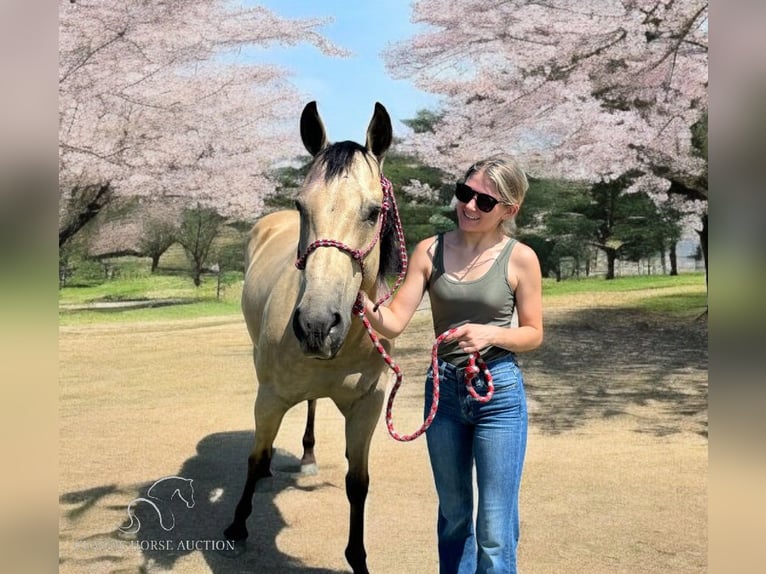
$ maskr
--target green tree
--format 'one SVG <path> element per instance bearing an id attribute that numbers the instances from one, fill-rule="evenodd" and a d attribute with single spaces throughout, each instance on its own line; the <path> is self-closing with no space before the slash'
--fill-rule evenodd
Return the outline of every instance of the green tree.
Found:
<path id="1" fill-rule="evenodd" d="M 661 252 L 663 271 L 666 271 L 666 256 L 668 257 L 670 266 L 669 275 L 676 276 L 678 272 L 676 247 L 678 242 L 681 238 L 682 232 L 681 220 L 683 215 L 681 211 L 669 202 L 663 202 L 658 208 L 658 212 L 657 225 L 662 227 L 663 238 L 661 248 Z"/>
<path id="2" fill-rule="evenodd" d="M 191 274 L 195 286 L 201 286 L 201 276 L 211 254 L 211 248 L 215 239 L 221 231 L 224 218 L 214 209 L 198 205 L 193 208 L 187 208 L 183 211 L 181 224 L 178 233 L 177 240 L 182 246 L 191 264 Z"/>
<path id="3" fill-rule="evenodd" d="M 575 263 L 574 271 L 578 274 L 583 261 L 587 274 L 591 248 L 589 241 L 592 235 L 592 223 L 581 214 L 587 201 L 586 186 L 577 182 L 551 179 L 541 179 L 529 177 L 530 186 L 517 220 L 519 231 L 519 238 L 534 249 L 540 261 L 543 275 L 548 277 L 555 276 L 559 281 L 563 278 L 562 261 L 567 258 L 573 259 Z"/>
<path id="4" fill-rule="evenodd" d="M 612 231 L 614 242 L 620 244 L 617 250 L 617 255 L 619 259 L 636 262 L 660 253 L 666 248 L 667 242 L 668 229 L 661 217 L 659 210 L 649 196 L 644 193 L 624 193 L 618 196 Z"/>
<path id="5" fill-rule="evenodd" d="M 623 246 L 623 242 L 616 230 L 621 230 L 623 235 L 629 235 L 625 220 L 626 214 L 622 208 L 621 199 L 625 197 L 624 191 L 634 181 L 638 174 L 633 172 L 622 174 L 619 178 L 606 182 L 600 182 L 593 185 L 590 189 L 589 194 L 590 200 L 583 210 L 583 215 L 595 223 L 594 232 L 591 242 L 597 248 L 604 252 L 607 258 L 607 268 L 606 279 L 610 280 L 615 277 L 615 263 Z"/>
<path id="6" fill-rule="evenodd" d="M 402 120 L 403 123 L 412 129 L 414 133 L 418 134 L 430 132 L 433 133 L 435 127 L 443 117 L 443 113 L 437 113 L 428 109 L 418 109 L 415 118 Z"/>
<path id="7" fill-rule="evenodd" d="M 301 187 L 311 165 L 311 157 L 307 155 L 295 157 L 290 165 L 283 166 L 275 169 L 271 174 L 273 179 L 276 183 L 274 192 L 266 196 L 264 200 L 265 209 L 265 213 L 282 209 L 294 209 L 294 198 Z"/>
<path id="8" fill-rule="evenodd" d="M 151 258 L 151 272 L 153 273 L 157 270 L 161 256 L 175 243 L 178 232 L 177 226 L 167 220 L 152 218 L 144 222 L 143 233 L 139 240 L 139 248 L 142 254 Z"/>
<path id="9" fill-rule="evenodd" d="M 589 201 L 580 211 L 593 225 L 593 232 L 590 241 L 592 245 L 604 252 L 607 258 L 607 270 L 606 279 L 613 279 L 615 275 L 615 263 L 619 258 L 635 261 L 664 251 L 680 237 L 679 214 L 674 214 L 670 210 L 663 212 L 645 192 L 626 192 L 630 186 L 641 173 L 637 171 L 630 171 L 613 180 L 594 184 L 588 192 Z"/>

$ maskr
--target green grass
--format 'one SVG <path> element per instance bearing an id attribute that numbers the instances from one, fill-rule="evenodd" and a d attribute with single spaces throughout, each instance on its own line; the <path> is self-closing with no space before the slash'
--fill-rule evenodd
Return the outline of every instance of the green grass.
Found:
<path id="1" fill-rule="evenodd" d="M 65 287 L 59 290 L 59 304 L 80 304 L 104 301 L 171 298 L 207 296 L 209 290 L 205 284 L 199 288 L 205 291 L 198 295 L 190 278 L 189 277 L 163 275 L 161 276 L 149 276 L 130 279 L 119 279 L 92 286 L 72 287 Z"/>
<path id="2" fill-rule="evenodd" d="M 649 297 L 642 300 L 637 304 L 638 308 L 656 314 L 669 315 L 692 318 L 701 317 L 707 310 L 708 301 L 706 293 L 692 293 L 690 294 L 674 294 Z"/>
<path id="3" fill-rule="evenodd" d="M 543 279 L 543 293 L 545 297 L 565 295 L 580 293 L 603 293 L 624 292 L 637 290 L 658 289 L 683 286 L 697 286 L 705 289 L 705 273 L 686 273 L 677 276 L 659 275 L 649 275 L 618 277 L 612 280 L 606 280 L 602 277 L 595 278 L 573 279 L 557 282 L 553 279 Z"/>
<path id="4" fill-rule="evenodd" d="M 240 313 L 240 300 L 242 285 L 242 274 L 235 272 L 223 273 L 220 300 L 216 295 L 217 282 L 214 276 L 204 275 L 201 287 L 195 287 L 189 275 L 157 275 L 109 281 L 98 285 L 78 287 L 66 287 L 59 290 L 59 325 L 107 322 L 120 322 L 182 319 L 223 315 L 232 315 Z M 120 301 L 161 301 L 166 299 L 183 300 L 182 304 L 146 308 L 68 309 L 72 307 Z"/>
<path id="5" fill-rule="evenodd" d="M 239 315 L 242 284 L 242 273 L 225 273 L 220 300 L 216 298 L 216 278 L 206 275 L 200 288 L 195 287 L 187 275 L 160 275 L 138 276 L 128 279 L 119 279 L 92 286 L 62 288 L 59 292 L 59 325 L 183 319 Z M 685 316 L 699 316 L 707 307 L 707 297 L 704 273 L 691 273 L 672 277 L 659 275 L 622 277 L 607 281 L 602 278 L 574 279 L 559 282 L 544 278 L 543 287 L 544 298 L 581 293 L 604 293 L 657 290 L 656 295 L 649 294 L 634 305 L 647 312 Z M 181 304 L 147 308 L 128 309 L 68 310 L 68 306 L 117 301 L 163 300 L 164 299 L 180 299 L 188 302 Z M 665 290 L 674 287 L 697 287 L 691 292 L 668 294 Z"/>
<path id="6" fill-rule="evenodd" d="M 151 308 L 111 310 L 93 310 L 59 311 L 59 325 L 64 326 L 107 323 L 121 323 L 178 320 L 223 316 L 239 316 L 241 312 L 239 300 L 233 301 L 228 299 L 219 301 L 213 300 L 202 300 L 198 302 Z"/>
<path id="7" fill-rule="evenodd" d="M 684 318 L 698 318 L 703 316 L 707 309 L 708 299 L 704 273 L 689 273 L 676 276 L 655 275 L 651 276 L 634 276 L 622 277 L 607 281 L 602 278 L 575 279 L 558 282 L 544 278 L 543 291 L 545 300 L 553 297 L 584 293 L 594 294 L 603 293 L 625 293 L 633 291 L 642 291 L 642 297 L 628 306 L 651 314 Z M 679 287 L 686 288 L 681 292 L 670 292 L 666 290 Z"/>

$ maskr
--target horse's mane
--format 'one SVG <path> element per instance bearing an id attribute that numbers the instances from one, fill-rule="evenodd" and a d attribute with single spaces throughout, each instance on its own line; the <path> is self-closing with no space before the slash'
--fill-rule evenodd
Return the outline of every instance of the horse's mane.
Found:
<path id="1" fill-rule="evenodd" d="M 312 168 L 324 168 L 324 179 L 326 183 L 340 176 L 348 170 L 357 154 L 361 154 L 369 165 L 371 157 L 365 147 L 353 141 L 342 141 L 330 145 L 317 154 L 314 160 Z M 380 246 L 380 260 L 377 278 L 380 290 L 385 283 L 385 276 L 396 274 L 402 269 L 397 243 L 395 225 L 393 217 L 393 207 L 390 207 L 388 215 L 385 219 L 385 225 L 381 231 Z"/>
<path id="2" fill-rule="evenodd" d="M 351 141 L 343 141 L 329 145 L 316 155 L 314 159 L 312 169 L 324 167 L 324 179 L 326 184 L 340 176 L 350 168 L 356 155 L 361 154 L 369 164 L 369 158 L 366 148 L 355 142 Z"/>

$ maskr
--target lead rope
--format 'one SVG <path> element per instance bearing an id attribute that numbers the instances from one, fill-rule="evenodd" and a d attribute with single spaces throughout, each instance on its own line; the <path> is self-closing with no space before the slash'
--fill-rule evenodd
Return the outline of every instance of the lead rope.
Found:
<path id="1" fill-rule="evenodd" d="M 388 399 L 386 411 L 386 424 L 390 435 L 395 439 L 402 442 L 412 441 L 425 432 L 434 420 L 438 408 L 440 383 L 438 363 L 438 347 L 446 337 L 454 333 L 456 329 L 451 329 L 438 336 L 432 348 L 433 391 L 431 409 L 420 428 L 410 435 L 402 435 L 394 429 L 392 412 L 394 400 L 403 380 L 402 370 L 384 348 L 364 313 L 363 301 L 364 293 L 360 291 L 351 312 L 360 318 L 374 346 L 390 369 L 395 373 L 396 380 Z M 299 256 L 295 263 L 297 269 L 303 269 L 309 254 L 320 247 L 334 247 L 346 252 L 359 263 L 364 275 L 364 258 L 372 249 L 378 240 L 386 222 L 386 214 L 391 208 L 398 242 L 401 268 L 393 288 L 385 295 L 374 303 L 374 311 L 399 288 L 407 271 L 408 261 L 404 235 L 391 181 L 381 175 L 381 183 L 384 195 L 383 208 L 379 217 L 380 225 L 376 235 L 368 246 L 362 250 L 354 249 L 338 241 L 321 239 L 309 245 L 305 252 Z M 469 357 L 468 365 L 465 370 L 465 385 L 472 397 L 482 403 L 488 402 L 494 394 L 494 384 L 489 370 L 478 352 L 474 352 Z M 484 376 L 488 389 L 486 394 L 482 396 L 477 393 L 471 381 L 481 372 Z"/>
<path id="2" fill-rule="evenodd" d="M 454 333 L 457 329 L 450 329 L 438 336 L 432 348 L 432 366 L 433 379 L 432 402 L 430 410 L 423 423 L 416 431 L 408 435 L 402 435 L 395 430 L 393 423 L 393 407 L 394 401 L 403 379 L 403 374 L 401 369 L 383 347 L 377 335 L 372 328 L 370 323 L 364 314 L 360 295 L 354 307 L 354 311 L 361 319 L 373 344 L 386 363 L 396 376 L 396 380 L 393 386 L 387 402 L 386 411 L 386 423 L 389 434 L 396 440 L 403 442 L 411 441 L 417 438 L 429 428 L 435 418 L 438 407 L 440 392 L 440 383 L 438 359 L 438 348 L 445 338 Z M 494 392 L 494 385 L 492 376 L 485 362 L 477 351 L 469 356 L 468 364 L 465 370 L 465 385 L 470 395 L 479 402 L 485 403 L 492 399 Z M 478 394 L 473 385 L 473 380 L 480 372 L 484 375 L 487 385 L 487 393 L 483 396 Z"/>
<path id="3" fill-rule="evenodd" d="M 388 399 L 386 410 L 386 424 L 390 436 L 396 440 L 406 442 L 416 439 L 428 429 L 435 418 L 438 407 L 440 392 L 440 383 L 438 363 L 438 348 L 445 338 L 454 333 L 456 329 L 451 329 L 441 334 L 436 340 L 432 348 L 432 363 L 433 381 L 432 402 L 430 410 L 422 425 L 413 434 L 403 435 L 396 431 L 393 422 L 393 404 L 403 380 L 403 372 L 396 362 L 385 350 L 364 313 L 363 306 L 363 293 L 359 293 L 353 311 L 361 320 L 374 346 L 385 362 L 395 375 L 396 379 Z M 465 380 L 466 388 L 473 398 L 482 403 L 488 402 L 494 394 L 494 383 L 489 370 L 478 352 L 471 353 L 465 372 Z M 380 177 L 385 197 L 390 198 L 395 224 L 402 268 L 394 286 L 388 294 L 377 301 L 374 306 L 374 311 L 396 291 L 401 284 L 406 273 L 408 262 L 404 235 L 391 182 L 384 177 Z M 489 388 L 484 396 L 479 395 L 473 385 L 473 379 L 482 372 Z"/>

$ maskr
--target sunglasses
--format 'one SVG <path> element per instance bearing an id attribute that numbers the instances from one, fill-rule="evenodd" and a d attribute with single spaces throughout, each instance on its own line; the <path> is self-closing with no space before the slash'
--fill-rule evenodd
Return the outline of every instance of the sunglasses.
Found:
<path id="1" fill-rule="evenodd" d="M 491 212 L 498 203 L 505 203 L 487 194 L 479 192 L 464 183 L 457 183 L 455 190 L 455 197 L 460 201 L 464 203 L 469 203 L 474 197 L 476 200 L 476 207 L 481 211 L 487 213 Z"/>

